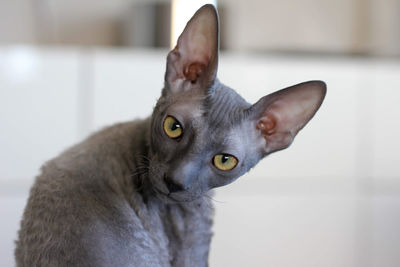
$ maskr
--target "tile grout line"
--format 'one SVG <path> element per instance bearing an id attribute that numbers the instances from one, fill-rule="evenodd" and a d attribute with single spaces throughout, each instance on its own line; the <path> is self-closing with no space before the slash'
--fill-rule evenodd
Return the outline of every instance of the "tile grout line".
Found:
<path id="1" fill-rule="evenodd" d="M 373 129 L 374 122 L 372 122 L 374 109 L 374 93 L 376 89 L 373 77 L 375 70 L 375 64 L 367 64 L 361 71 L 367 71 L 371 73 L 371 76 L 360 75 L 359 80 L 359 84 L 357 92 L 359 96 L 356 104 L 357 132 L 358 141 L 356 144 L 356 170 L 355 177 L 357 177 L 356 182 L 355 224 L 355 266 L 360 267 L 369 267 L 373 266 L 374 254 L 373 248 L 372 231 L 373 216 L 372 205 L 372 180 L 373 160 L 372 156 L 374 148 L 371 146 L 373 138 Z M 368 79 L 364 79 L 361 77 L 368 77 Z"/>
<path id="2" fill-rule="evenodd" d="M 77 101 L 78 105 L 77 118 L 77 137 L 79 140 L 87 136 L 93 128 L 94 120 L 94 56 L 94 52 L 88 49 L 81 49 L 78 54 L 78 84 Z"/>

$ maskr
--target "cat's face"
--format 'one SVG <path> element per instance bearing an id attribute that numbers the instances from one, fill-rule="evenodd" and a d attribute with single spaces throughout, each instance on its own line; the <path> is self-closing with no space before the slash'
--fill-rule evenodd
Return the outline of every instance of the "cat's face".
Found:
<path id="1" fill-rule="evenodd" d="M 268 154 L 288 147 L 299 130 L 310 120 L 321 104 L 325 94 L 325 83 L 315 81 L 297 85 L 264 97 L 254 105 L 249 104 L 233 90 L 225 86 L 216 79 L 218 60 L 218 21 L 215 9 L 207 4 L 194 15 L 179 38 L 177 46 L 168 54 L 165 87 L 153 113 L 151 130 L 149 178 L 156 194 L 162 199 L 168 201 L 190 201 L 203 195 L 212 188 L 230 183 L 253 167 L 258 161 Z"/>
<path id="2" fill-rule="evenodd" d="M 228 184 L 247 171 L 259 161 L 263 155 L 259 147 L 255 146 L 254 142 L 256 131 L 251 132 L 247 131 L 252 126 L 247 117 L 249 105 L 232 90 L 215 81 L 213 88 L 214 93 L 207 95 L 188 93 L 163 97 L 158 103 L 153 114 L 151 146 L 152 152 L 150 169 L 152 182 L 155 189 L 161 195 L 165 194 L 174 199 L 181 201 L 189 200 L 199 197 L 212 188 Z"/>

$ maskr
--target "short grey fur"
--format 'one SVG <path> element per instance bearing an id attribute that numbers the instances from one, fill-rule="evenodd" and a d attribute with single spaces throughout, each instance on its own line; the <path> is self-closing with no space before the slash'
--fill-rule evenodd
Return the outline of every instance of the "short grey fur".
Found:
<path id="1" fill-rule="evenodd" d="M 296 85 L 263 97 L 254 106 L 248 103 L 232 89 L 222 84 L 216 77 L 218 62 L 218 17 L 214 6 L 206 5 L 199 9 L 187 25 L 176 46 L 168 55 L 164 89 L 151 116 L 147 119 L 117 124 L 96 133 L 45 164 L 31 189 L 21 224 L 15 253 L 17 266 L 207 266 L 211 237 L 213 210 L 209 195 L 210 189 L 230 183 L 254 167 L 262 158 L 271 153 L 288 147 L 297 133 L 313 116 L 323 101 L 326 91 L 325 83 L 318 81 L 312 81 Z M 214 156 L 220 154 L 234 156 L 238 163 L 232 170 L 221 170 L 215 165 Z M 163 126 L 168 116 L 174 117 L 183 131 L 179 138 L 169 138 Z"/>

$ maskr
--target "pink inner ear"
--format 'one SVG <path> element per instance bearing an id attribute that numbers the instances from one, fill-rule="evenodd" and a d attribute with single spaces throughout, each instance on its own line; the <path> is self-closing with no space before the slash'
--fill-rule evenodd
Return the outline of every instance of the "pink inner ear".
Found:
<path id="1" fill-rule="evenodd" d="M 183 66 L 181 66 L 182 71 L 185 78 L 193 83 L 202 75 L 209 64 L 211 59 L 212 49 L 207 41 L 210 35 L 209 30 L 202 25 L 190 25 L 187 33 L 181 36 L 178 42 L 178 50 L 180 54 L 182 61 Z"/>
<path id="2" fill-rule="evenodd" d="M 184 70 L 184 77 L 189 80 L 193 83 L 199 78 L 204 71 L 205 67 L 205 65 L 198 62 L 196 62 L 186 66 Z"/>
<path id="3" fill-rule="evenodd" d="M 276 114 L 272 111 L 265 111 L 264 113 L 256 125 L 256 129 L 260 130 L 266 142 L 265 152 L 268 153 L 281 149 L 285 148 L 291 144 L 293 140 L 294 136 L 293 132 L 289 129 L 285 129 L 282 125 L 282 119 L 279 115 L 281 114 Z"/>
<path id="4" fill-rule="evenodd" d="M 264 114 L 260 120 L 258 122 L 256 126 L 257 129 L 261 131 L 264 136 L 272 135 L 272 134 L 276 132 L 276 118 L 271 114 Z"/>

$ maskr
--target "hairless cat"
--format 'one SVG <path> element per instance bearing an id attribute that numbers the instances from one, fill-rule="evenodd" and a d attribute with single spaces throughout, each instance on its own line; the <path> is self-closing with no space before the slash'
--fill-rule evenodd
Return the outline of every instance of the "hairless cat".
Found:
<path id="1" fill-rule="evenodd" d="M 219 48 L 218 14 L 212 5 L 206 5 L 199 9 L 187 24 L 174 49 L 168 53 L 164 88 L 151 116 L 146 119 L 117 124 L 96 133 L 45 164 L 31 189 L 29 199 L 23 216 L 15 253 L 17 266 L 207 266 L 212 230 L 213 209 L 207 194 L 210 189 L 228 184 L 247 172 L 268 154 L 288 147 L 296 135 L 314 115 L 320 106 L 326 93 L 326 85 L 320 81 L 311 81 L 292 86 L 263 97 L 256 104 L 249 104 L 232 89 L 223 84 L 216 78 Z"/>

